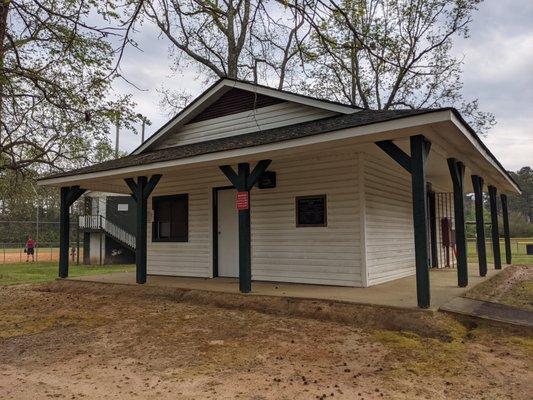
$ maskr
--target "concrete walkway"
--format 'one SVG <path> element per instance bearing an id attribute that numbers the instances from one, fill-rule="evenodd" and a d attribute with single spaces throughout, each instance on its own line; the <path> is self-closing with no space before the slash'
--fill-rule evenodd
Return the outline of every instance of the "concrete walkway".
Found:
<path id="1" fill-rule="evenodd" d="M 417 308 L 415 275 L 367 288 L 342 287 L 319 285 L 266 282 L 253 281 L 251 295 L 275 296 L 339 301 L 353 303 L 379 305 L 406 308 Z M 468 287 L 464 288 L 457 287 L 457 270 L 447 268 L 431 270 L 430 278 L 431 292 L 431 309 L 436 310 L 454 298 L 462 295 L 474 286 L 500 272 L 490 268 L 486 277 L 482 278 L 476 275 L 477 266 L 470 266 L 469 283 Z M 234 278 L 194 278 L 148 275 L 146 286 L 153 286 L 168 287 L 230 293 L 239 293 L 238 286 L 238 280 Z M 115 273 L 69 278 L 71 280 L 93 282 L 135 285 L 135 273 Z"/>
<path id="2" fill-rule="evenodd" d="M 456 297 L 449 302 L 441 306 L 439 309 L 446 312 L 502 322 L 510 324 L 529 327 L 533 327 L 533 312 L 498 303 L 483 301 L 461 297 Z"/>

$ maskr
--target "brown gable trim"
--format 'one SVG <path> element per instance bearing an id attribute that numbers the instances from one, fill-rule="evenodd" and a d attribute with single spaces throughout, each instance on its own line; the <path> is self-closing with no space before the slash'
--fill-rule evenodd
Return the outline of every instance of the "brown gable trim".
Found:
<path id="1" fill-rule="evenodd" d="M 229 115 L 260 108 L 276 104 L 283 103 L 282 99 L 275 98 L 268 96 L 243 90 L 242 89 L 232 88 L 221 96 L 217 101 L 209 106 L 203 111 L 188 123 L 193 123 Z"/>

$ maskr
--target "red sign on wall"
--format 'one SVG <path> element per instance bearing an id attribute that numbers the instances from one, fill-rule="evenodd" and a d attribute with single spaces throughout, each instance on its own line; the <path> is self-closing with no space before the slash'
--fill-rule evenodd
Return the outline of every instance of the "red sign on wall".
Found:
<path id="1" fill-rule="evenodd" d="M 243 191 L 245 192 L 237 192 L 236 201 L 236 206 L 237 210 L 248 210 L 249 208 L 249 192 Z"/>

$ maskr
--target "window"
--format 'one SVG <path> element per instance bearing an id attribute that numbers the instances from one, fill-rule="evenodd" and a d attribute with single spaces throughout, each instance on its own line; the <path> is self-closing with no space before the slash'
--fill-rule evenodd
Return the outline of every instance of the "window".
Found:
<path id="1" fill-rule="evenodd" d="M 152 241 L 184 242 L 188 242 L 188 194 L 179 194 L 181 195 L 162 196 L 154 197 L 153 202 L 154 220 L 152 228 Z"/>
<path id="2" fill-rule="evenodd" d="M 326 195 L 325 195 L 302 196 L 296 197 L 295 205 L 296 211 L 296 227 L 327 227 L 327 204 Z"/>
<path id="3" fill-rule="evenodd" d="M 128 211 L 129 207 L 128 208 L 128 204 L 118 204 L 117 207 L 117 211 Z"/>

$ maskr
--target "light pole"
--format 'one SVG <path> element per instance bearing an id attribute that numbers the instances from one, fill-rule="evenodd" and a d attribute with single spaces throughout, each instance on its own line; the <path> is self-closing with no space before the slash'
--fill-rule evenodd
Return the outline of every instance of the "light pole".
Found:
<path id="1" fill-rule="evenodd" d="M 145 129 L 146 125 L 151 125 L 151 121 L 145 116 L 139 113 L 137 116 L 141 121 L 142 125 L 141 126 L 141 144 L 144 143 L 145 139 Z"/>
<path id="2" fill-rule="evenodd" d="M 120 116 L 117 112 L 116 123 L 116 131 L 115 150 L 115 158 L 118 158 L 119 152 L 119 142 L 120 120 Z"/>

